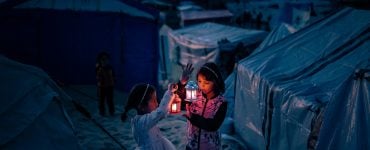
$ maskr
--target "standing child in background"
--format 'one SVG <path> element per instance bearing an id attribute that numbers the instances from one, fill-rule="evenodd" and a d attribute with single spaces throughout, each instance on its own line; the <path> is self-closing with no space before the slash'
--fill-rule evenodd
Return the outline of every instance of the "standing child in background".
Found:
<path id="1" fill-rule="evenodd" d="M 114 74 L 112 66 L 109 63 L 109 54 L 105 52 L 101 52 L 98 56 L 97 58 L 96 69 L 96 74 L 98 90 L 99 101 L 98 105 L 99 109 L 99 112 L 101 116 L 105 116 L 105 103 L 107 103 L 109 110 L 110 115 L 114 115 L 115 111 L 113 98 L 114 92 Z"/>
<path id="2" fill-rule="evenodd" d="M 133 135 L 135 140 L 139 147 L 136 149 L 145 150 L 176 150 L 175 146 L 166 138 L 162 135 L 160 129 L 156 125 L 159 121 L 165 117 L 169 111 L 170 105 L 174 99 L 179 97 L 174 93 L 177 88 L 177 84 L 170 84 L 161 101 L 158 107 L 156 92 L 155 88 L 151 85 L 147 84 L 136 84 L 130 92 L 127 103 L 125 107 L 125 110 L 121 117 L 122 121 L 126 120 L 128 111 L 133 108 L 137 110 L 137 115 L 131 119 L 131 126 Z"/>
<path id="3" fill-rule="evenodd" d="M 186 106 L 186 114 L 184 114 L 188 121 L 187 142 L 186 149 L 189 150 L 217 150 L 221 149 L 221 136 L 218 130 L 222 123 L 225 117 L 227 109 L 227 104 L 222 94 L 225 89 L 225 85 L 220 72 L 216 64 L 214 63 L 205 63 L 199 70 L 197 74 L 197 81 L 199 89 L 197 95 L 197 100 Z M 191 72 L 192 68 L 187 65 L 184 72 Z M 186 79 L 190 79 L 187 77 L 183 77 L 190 74 L 183 73 L 181 80 Z M 183 83 L 177 85 L 184 86 L 186 85 Z M 185 90 L 183 87 L 179 89 Z M 185 93 L 183 91 L 179 93 Z"/>

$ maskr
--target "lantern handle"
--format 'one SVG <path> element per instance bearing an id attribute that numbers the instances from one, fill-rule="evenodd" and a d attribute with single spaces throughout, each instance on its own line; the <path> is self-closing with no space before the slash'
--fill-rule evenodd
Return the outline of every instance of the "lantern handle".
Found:
<path id="1" fill-rule="evenodd" d="M 173 95 L 178 89 L 178 85 L 174 83 L 170 83 L 168 86 L 168 91 L 172 93 Z"/>

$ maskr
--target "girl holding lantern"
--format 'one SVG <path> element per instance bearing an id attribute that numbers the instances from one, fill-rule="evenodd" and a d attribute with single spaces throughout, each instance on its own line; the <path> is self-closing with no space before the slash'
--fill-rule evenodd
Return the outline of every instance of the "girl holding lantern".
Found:
<path id="1" fill-rule="evenodd" d="M 147 84 L 136 84 L 132 89 L 129 94 L 128 101 L 125 107 L 125 110 L 121 117 L 122 121 L 126 120 L 128 111 L 133 108 L 137 110 L 137 115 L 131 119 L 131 126 L 134 138 L 139 147 L 136 149 L 143 150 L 175 150 L 175 146 L 166 138 L 162 135 L 159 129 L 156 125 L 158 122 L 166 116 L 170 109 L 170 104 L 180 98 L 174 93 L 177 89 L 177 84 L 169 84 L 168 89 L 165 93 L 159 105 L 157 101 L 156 92 L 154 86 Z"/>
<path id="2" fill-rule="evenodd" d="M 222 123 L 226 115 L 227 107 L 227 102 L 222 94 L 225 89 L 225 85 L 220 72 L 216 64 L 214 63 L 205 63 L 199 70 L 197 74 L 197 83 L 199 87 L 198 91 L 196 94 L 196 100 L 192 101 L 186 105 L 186 114 L 183 115 L 188 119 L 187 124 L 188 124 L 187 135 L 187 143 L 186 150 L 204 150 L 208 149 L 217 150 L 221 149 L 221 136 L 218 130 Z M 188 92 L 184 92 L 185 89 L 184 80 L 188 78 L 192 71 L 192 65 L 188 65 L 184 69 L 179 85 L 179 89 L 178 93 L 190 93 Z"/>

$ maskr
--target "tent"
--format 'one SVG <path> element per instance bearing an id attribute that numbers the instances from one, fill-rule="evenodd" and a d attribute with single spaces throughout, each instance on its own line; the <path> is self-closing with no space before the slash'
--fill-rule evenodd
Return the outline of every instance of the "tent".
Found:
<path id="1" fill-rule="evenodd" d="M 298 30 L 288 24 L 284 23 L 282 23 L 271 31 L 266 37 L 252 53 L 251 55 L 253 55 L 257 54 L 266 49 L 269 49 L 265 47 L 267 47 L 283 39 L 289 35 L 294 33 Z M 235 88 L 236 79 L 235 81 L 236 75 L 235 70 L 233 70 L 233 72 L 225 79 L 225 83 L 226 89 L 224 95 L 226 99 L 229 103 L 228 107 L 227 116 L 231 121 L 233 117 L 234 104 L 235 98 Z M 231 128 L 229 127 L 224 127 L 227 128 Z"/>
<path id="2" fill-rule="evenodd" d="M 351 8 L 345 8 L 292 34 L 241 61 L 236 70 L 234 120 L 234 126 L 236 131 L 251 149 L 307 149 L 311 146 L 321 149 L 369 149 L 370 128 L 370 119 L 369 77 L 365 70 L 369 70 L 370 48 L 369 36 L 370 22 L 370 12 L 366 10 L 359 10 Z"/>
<path id="3" fill-rule="evenodd" d="M 220 62 L 219 58 L 222 51 L 232 51 L 236 48 L 239 43 L 243 43 L 244 46 L 249 46 L 254 45 L 261 42 L 265 37 L 268 33 L 266 31 L 258 30 L 250 30 L 209 22 L 199 24 L 171 31 L 168 34 L 168 38 L 169 42 L 168 47 L 170 64 L 167 75 L 168 79 L 176 81 L 180 76 L 181 70 L 181 66 L 184 66 L 188 63 L 192 63 L 195 67 L 195 71 L 202 65 L 206 62 L 214 62 L 218 63 Z M 173 71 L 178 69 L 180 67 L 180 71 Z"/>
<path id="4" fill-rule="evenodd" d="M 115 71 L 118 89 L 125 91 L 129 91 L 133 85 L 139 82 L 144 82 L 157 85 L 158 47 L 158 24 L 157 20 L 159 12 L 146 8 L 140 4 L 134 2 L 115 0 L 91 0 L 87 1 L 81 0 L 27 0 L 0 12 L 0 50 L 2 54 L 21 62 L 38 66 L 45 70 L 51 77 L 69 84 L 95 84 L 95 63 L 97 55 L 102 51 L 108 52 L 111 56 L 111 63 Z"/>
<path id="5" fill-rule="evenodd" d="M 64 104 L 71 103 L 71 98 L 65 94 L 45 72 L 36 67 L 19 63 L 0 55 L 0 77 L 1 81 L 0 88 L 0 122 L 0 149 L 58 149 L 62 150 L 67 149 L 82 149 L 79 144 L 74 129 L 73 124 L 65 110 Z"/>
<path id="6" fill-rule="evenodd" d="M 223 23 L 228 23 L 233 15 L 229 10 L 225 9 L 221 10 L 191 10 L 181 11 L 179 12 L 180 22 L 180 26 L 183 27 L 209 21 Z"/>

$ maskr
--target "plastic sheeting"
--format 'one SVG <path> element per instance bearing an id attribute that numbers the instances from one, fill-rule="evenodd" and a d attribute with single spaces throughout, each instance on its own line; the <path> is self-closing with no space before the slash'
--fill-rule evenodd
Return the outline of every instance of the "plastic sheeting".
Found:
<path id="1" fill-rule="evenodd" d="M 259 46 L 255 49 L 251 55 L 252 55 L 256 54 L 265 49 L 269 46 L 279 41 L 289 35 L 297 31 L 296 29 L 289 25 L 285 23 L 281 24 L 267 35 L 267 36 Z M 225 82 L 226 90 L 224 94 L 225 98 L 229 102 L 227 116 L 229 117 L 233 117 L 234 104 L 235 96 L 235 79 L 236 75 L 234 70 L 226 79 Z"/>
<path id="2" fill-rule="evenodd" d="M 334 117 L 325 117 L 323 121 L 321 132 L 320 132 L 317 146 L 317 150 L 334 149 L 370 149 L 370 129 L 369 131 L 370 123 L 370 76 L 369 61 L 367 61 L 367 64 L 360 65 L 359 68 L 367 68 L 369 69 L 367 73 L 363 74 L 363 77 L 350 76 L 338 90 L 334 97 L 329 102 L 325 116 L 336 116 Z M 362 49 L 368 52 L 369 44 L 367 44 L 367 49 Z"/>
<path id="3" fill-rule="evenodd" d="M 310 1 L 291 2 L 285 1 L 287 2 L 280 3 L 280 7 L 282 7 L 273 19 L 273 21 L 269 24 L 274 27 L 282 23 L 286 23 L 290 24 L 295 27 L 295 28 L 300 29 L 306 25 L 310 19 L 311 13 L 312 10 L 313 12 L 314 4 L 315 2 Z M 316 2 L 316 3 L 320 3 L 318 2 Z"/>
<path id="4" fill-rule="evenodd" d="M 35 67 L 18 63 L 0 55 L 0 76 L 1 80 L 0 91 L 1 91 L 0 98 L 0 134 L 0 148 L 3 149 L 81 149 L 73 130 L 73 125 L 69 118 L 68 114 L 64 110 L 63 103 L 71 100 L 48 76 L 45 72 Z"/>
<path id="5" fill-rule="evenodd" d="M 319 113 L 325 110 L 329 112 L 336 110 L 346 110 L 347 118 L 343 116 L 325 114 L 319 141 L 324 149 L 328 144 L 335 143 L 337 148 L 345 149 L 347 143 L 362 145 L 367 145 L 366 140 L 357 140 L 359 136 L 367 138 L 370 134 L 368 131 L 362 133 L 358 130 L 346 130 L 351 129 L 369 128 L 369 119 L 355 119 L 360 117 L 349 113 L 358 111 L 363 112 L 360 118 L 370 118 L 368 108 L 360 107 L 356 108 L 342 105 L 331 106 L 329 102 L 336 101 L 348 101 L 347 97 L 339 96 L 338 93 L 357 93 L 350 89 L 339 91 L 343 87 L 349 86 L 346 81 L 359 69 L 363 67 L 369 67 L 370 45 L 369 38 L 370 20 L 364 18 L 370 18 L 370 12 L 365 10 L 358 10 L 346 8 L 329 17 L 308 26 L 272 45 L 260 52 L 241 61 L 237 69 L 234 118 L 236 131 L 243 139 L 251 149 L 307 149 L 312 120 L 315 120 Z M 347 123 L 336 130 L 345 130 L 341 135 L 324 134 L 329 127 L 325 125 L 334 124 L 329 120 L 343 120 Z M 329 136 L 332 140 L 322 141 L 323 135 Z M 365 95 L 370 90 L 366 88 L 358 95 Z M 351 139 L 348 143 L 344 139 Z M 369 98 L 364 102 L 368 104 Z M 345 121 L 351 119 L 351 123 Z M 343 135 L 347 137 L 337 138 Z"/>
<path id="6" fill-rule="evenodd" d="M 252 45 L 261 42 L 267 35 L 267 31 L 257 30 L 250 30 L 234 27 L 213 23 L 206 22 L 201 24 L 195 25 L 169 32 L 169 57 L 171 61 L 176 64 L 184 66 L 188 63 L 194 64 L 196 70 L 197 69 L 206 62 L 219 62 L 219 55 L 220 51 L 230 51 L 234 50 L 238 43 L 242 43 L 246 46 Z M 220 41 L 227 39 L 228 42 L 222 42 Z M 176 75 L 175 77 L 177 78 L 180 76 Z"/>
<path id="7" fill-rule="evenodd" d="M 159 35 L 159 42 L 160 42 L 159 46 L 160 46 L 159 50 L 159 54 L 160 58 L 159 57 L 158 77 L 158 81 L 163 81 L 167 80 L 169 75 L 171 72 L 171 66 L 170 64 L 171 62 L 169 58 L 169 43 L 168 45 L 169 38 L 168 36 L 169 32 L 172 32 L 172 30 L 169 26 L 165 25 L 164 25 L 160 28 Z M 159 83 L 159 85 L 167 86 L 169 84 Z M 165 89 L 168 87 L 162 87 Z"/>
<path id="8" fill-rule="evenodd" d="M 189 10 L 185 11 L 180 11 L 179 15 L 181 19 L 180 21 L 180 25 L 183 27 L 188 26 L 192 24 L 196 24 L 198 22 L 203 22 L 207 20 L 212 21 L 210 20 L 215 21 L 223 19 L 226 20 L 230 19 L 233 15 L 229 10 Z"/>
<path id="9" fill-rule="evenodd" d="M 253 51 L 253 54 L 261 51 L 271 44 L 275 43 L 281 39 L 282 39 L 287 36 L 291 34 L 296 32 L 298 30 L 296 29 L 290 25 L 285 23 L 282 23 L 269 33 L 269 34 L 258 47 L 258 48 Z"/>

